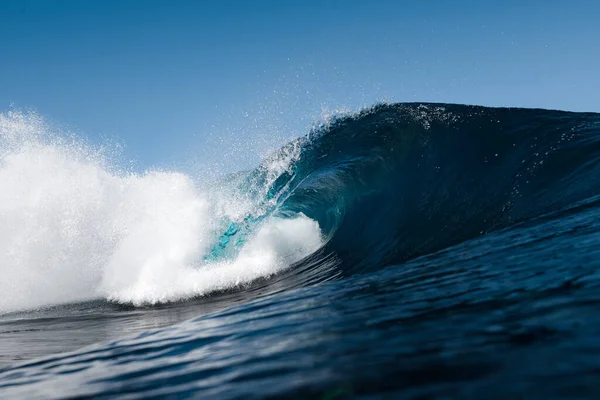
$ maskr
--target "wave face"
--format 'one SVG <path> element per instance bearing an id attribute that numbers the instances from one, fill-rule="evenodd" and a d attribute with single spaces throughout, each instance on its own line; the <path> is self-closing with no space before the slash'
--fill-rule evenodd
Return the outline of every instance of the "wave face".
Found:
<path id="1" fill-rule="evenodd" d="M 299 140 L 301 153 L 291 167 L 294 172 L 280 176 L 279 187 L 291 186 L 280 202 L 279 213 L 301 213 L 319 222 L 327 241 L 323 252 L 337 255 L 344 274 L 373 270 L 437 251 L 483 234 L 584 201 L 600 193 L 600 176 L 598 172 L 600 119 L 597 114 L 579 114 L 554 111 L 429 104 L 398 104 L 377 106 L 357 114 L 339 118 L 315 130 L 306 138 Z"/>
<path id="2" fill-rule="evenodd" d="M 96 298 L 139 305 L 180 300 L 244 286 L 286 270 L 284 287 L 374 270 L 425 255 L 512 224 L 561 209 L 593 197 L 600 192 L 598 116 L 544 110 L 502 109 L 440 104 L 395 104 L 376 106 L 356 114 L 338 117 L 283 147 L 253 171 L 234 175 L 210 185 L 199 184 L 183 173 L 152 171 L 141 174 L 118 172 L 98 150 L 51 132 L 39 117 L 12 112 L 0 119 L 0 257 L 3 261 L 0 310 L 7 311 Z"/>

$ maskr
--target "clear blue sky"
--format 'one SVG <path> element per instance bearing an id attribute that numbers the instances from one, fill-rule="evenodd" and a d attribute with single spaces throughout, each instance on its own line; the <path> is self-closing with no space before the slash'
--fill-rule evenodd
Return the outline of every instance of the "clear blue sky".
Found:
<path id="1" fill-rule="evenodd" d="M 0 0 L 0 110 L 33 108 L 50 120 L 78 130 L 93 142 L 116 137 L 126 144 L 124 157 L 137 159 L 137 168 L 190 163 L 219 163 L 232 170 L 255 163 L 260 153 L 290 137 L 303 134 L 312 121 L 326 111 L 372 104 L 376 100 L 453 102 L 499 106 L 536 107 L 600 112 L 600 2 L 595 0 L 415 1 L 281 1 L 58 1 Z"/>

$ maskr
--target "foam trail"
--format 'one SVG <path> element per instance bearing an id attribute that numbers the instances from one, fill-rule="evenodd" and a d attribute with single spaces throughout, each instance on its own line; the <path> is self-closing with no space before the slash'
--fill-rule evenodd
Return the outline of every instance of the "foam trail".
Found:
<path id="1" fill-rule="evenodd" d="M 142 304 L 178 300 L 230 287 L 272 274 L 317 249 L 322 244 L 318 223 L 302 215 L 290 220 L 271 218 L 264 223 L 234 258 L 208 264 L 203 258 L 215 239 L 224 208 L 235 209 L 230 203 L 226 207 L 203 195 L 189 176 L 180 173 L 150 171 L 143 174 L 113 173 L 100 153 L 76 140 L 67 140 L 51 133 L 38 115 L 13 112 L 0 115 L 0 288 L 0 312 L 10 311 L 103 297 L 116 301 Z M 243 212 L 252 205 L 240 203 L 237 212 Z"/>

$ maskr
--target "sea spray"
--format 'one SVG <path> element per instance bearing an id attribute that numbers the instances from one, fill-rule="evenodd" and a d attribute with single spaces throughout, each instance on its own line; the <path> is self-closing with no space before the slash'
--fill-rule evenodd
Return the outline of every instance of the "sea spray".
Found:
<path id="1" fill-rule="evenodd" d="M 0 267 L 3 278 L 0 282 L 0 312 L 46 306 L 60 303 L 105 298 L 115 301 L 142 304 L 179 300 L 233 287 L 275 273 L 318 248 L 321 242 L 318 224 L 302 215 L 290 220 L 268 219 L 255 229 L 234 258 L 206 262 L 204 255 L 214 243 L 224 219 L 250 212 L 252 203 L 218 204 L 217 199 L 243 199 L 235 194 L 206 197 L 186 174 L 175 172 L 148 171 L 140 174 L 122 173 L 114 165 L 108 165 L 101 152 L 79 141 L 53 133 L 38 115 L 13 112 L 0 115 Z M 278 159 L 273 172 L 286 170 Z"/>

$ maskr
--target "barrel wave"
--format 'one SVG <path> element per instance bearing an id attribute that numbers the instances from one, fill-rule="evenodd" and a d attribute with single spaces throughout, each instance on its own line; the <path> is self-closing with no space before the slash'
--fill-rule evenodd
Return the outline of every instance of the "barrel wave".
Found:
<path id="1" fill-rule="evenodd" d="M 14 112 L 0 116 L 0 392 L 6 398 L 331 398 L 598 398 L 600 317 L 600 114 L 426 103 L 381 104 L 326 121 L 279 149 L 254 169 L 208 180 L 180 172 L 155 170 L 138 173 L 124 171 L 100 149 L 51 130 L 37 115 Z"/>
<path id="2" fill-rule="evenodd" d="M 252 171 L 230 175 L 210 184 L 178 172 L 150 171 L 140 174 L 120 172 L 97 151 L 75 138 L 66 139 L 48 131 L 39 117 L 14 113 L 3 118 L 1 182 L 3 188 L 1 252 L 7 278 L 0 287 L 7 295 L 0 304 L 5 311 L 99 298 L 138 305 L 185 300 L 222 292 L 262 290 L 277 283 L 278 291 L 379 269 L 429 254 L 501 228 L 590 201 L 600 192 L 598 114 L 437 104 L 379 104 L 361 112 L 339 116 L 313 128 L 308 134 L 287 144 Z"/>
<path id="3" fill-rule="evenodd" d="M 316 257 L 335 257 L 339 263 L 337 272 L 344 275 L 376 269 L 406 261 L 526 220 L 562 210 L 593 199 L 600 191 L 600 176 L 598 169 L 600 146 L 598 138 L 600 119 L 597 114 L 582 114 L 554 111 L 419 103 L 379 105 L 356 114 L 343 116 L 314 129 L 308 136 L 286 146 L 275 158 L 297 148 L 301 150 L 287 171 L 278 177 L 269 193 L 277 193 L 276 214 L 284 216 L 301 213 L 318 222 L 327 242 Z M 314 267 L 318 262 L 313 255 L 306 262 Z M 260 175 L 260 167 L 254 174 Z"/>

